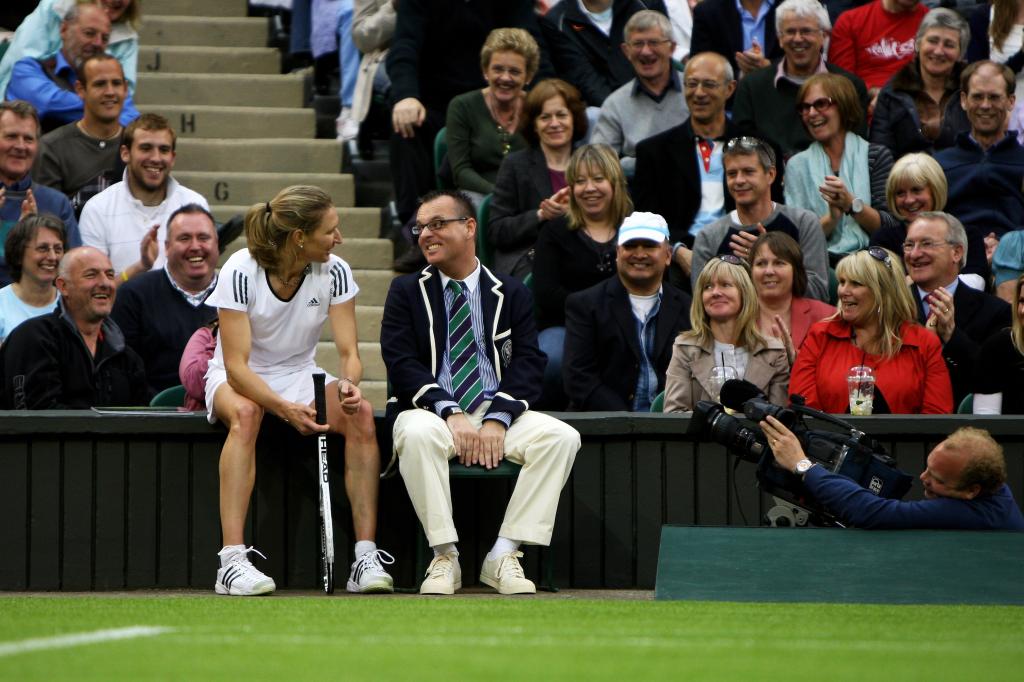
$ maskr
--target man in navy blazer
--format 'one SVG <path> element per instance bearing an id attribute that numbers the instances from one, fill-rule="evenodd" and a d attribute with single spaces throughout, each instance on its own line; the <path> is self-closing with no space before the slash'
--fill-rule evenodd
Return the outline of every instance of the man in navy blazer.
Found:
<path id="1" fill-rule="evenodd" d="M 736 0 L 704 0 L 693 8 L 693 28 L 690 55 L 706 51 L 714 51 L 723 55 L 738 73 L 744 75 L 770 64 L 771 60 L 783 56 L 776 34 L 775 15 L 777 2 L 770 3 L 766 0 L 753 0 L 750 4 L 757 3 L 757 9 L 752 13 L 748 7 L 743 6 L 743 12 L 753 26 L 752 30 L 746 27 Z"/>
<path id="2" fill-rule="evenodd" d="M 672 255 L 665 219 L 656 214 L 636 212 L 627 217 L 619 231 L 616 257 L 618 274 L 590 288 L 570 295 L 566 301 L 566 338 L 563 365 L 563 381 L 573 409 L 589 411 L 648 411 L 654 399 L 664 388 L 667 368 L 671 358 L 674 339 L 679 332 L 690 329 L 691 297 L 673 286 L 661 284 Z"/>
<path id="3" fill-rule="evenodd" d="M 426 195 L 417 212 L 414 231 L 428 264 L 423 270 L 394 279 L 386 300 L 381 332 L 381 345 L 392 393 L 385 412 L 393 422 L 394 451 L 412 503 L 435 555 L 419 591 L 424 594 L 452 594 L 462 586 L 448 477 L 448 460 L 457 456 L 462 465 L 495 468 L 504 457 L 522 466 L 496 542 L 483 562 L 480 580 L 503 594 L 534 593 L 535 585 L 524 576 L 519 560 L 519 544 L 549 545 L 558 499 L 581 443 L 579 433 L 564 423 L 528 408 L 539 396 L 546 359 L 538 348 L 531 293 L 516 279 L 492 273 L 475 258 L 476 221 L 471 201 L 463 192 L 443 189 Z"/>
<path id="4" fill-rule="evenodd" d="M 943 354 L 952 383 L 955 406 L 973 389 L 975 366 L 982 344 L 1001 329 L 1011 326 L 1011 307 L 998 297 L 973 289 L 958 277 L 967 259 L 967 236 L 963 224 L 952 215 L 942 212 L 923 212 L 908 226 L 903 255 L 908 274 L 914 283 L 914 298 L 917 304 L 919 321 L 938 335 L 943 345 Z"/>

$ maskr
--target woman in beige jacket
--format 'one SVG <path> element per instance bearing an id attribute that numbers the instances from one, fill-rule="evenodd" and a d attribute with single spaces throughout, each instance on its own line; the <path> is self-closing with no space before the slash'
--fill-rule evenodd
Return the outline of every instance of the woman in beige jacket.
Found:
<path id="1" fill-rule="evenodd" d="M 715 257 L 706 264 L 696 281 L 691 309 L 691 330 L 681 333 L 676 339 L 667 373 L 664 412 L 692 411 L 697 400 L 713 400 L 716 392 L 709 380 L 715 366 L 732 366 L 737 376 L 761 388 L 771 402 L 784 405 L 788 403 L 789 363 L 785 348 L 777 338 L 766 337 L 758 330 L 759 306 L 747 263 L 730 254 Z"/>

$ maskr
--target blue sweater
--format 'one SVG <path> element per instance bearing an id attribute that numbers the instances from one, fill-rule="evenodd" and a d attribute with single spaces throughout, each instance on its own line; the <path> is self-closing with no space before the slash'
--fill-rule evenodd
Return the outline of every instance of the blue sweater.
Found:
<path id="1" fill-rule="evenodd" d="M 30 175 L 26 175 L 22 180 L 11 185 L 0 185 L 6 188 L 7 198 L 0 210 L 0 287 L 8 285 L 11 281 L 3 250 L 3 246 L 10 229 L 19 221 L 21 213 L 22 198 L 27 190 L 31 188 L 40 214 L 51 214 L 61 219 L 64 224 L 69 248 L 82 245 L 81 239 L 74 211 L 68 199 L 63 193 L 45 186 L 33 183 Z"/>
<path id="2" fill-rule="evenodd" d="M 856 527 L 868 529 L 952 529 L 975 530 L 1009 530 L 1024 531 L 1024 517 L 1016 503 L 1008 486 L 1004 485 L 992 495 L 982 495 L 970 500 L 941 497 L 910 502 L 880 498 L 848 478 L 829 472 L 818 464 L 807 471 L 804 480 L 805 486 L 823 507 L 835 514 L 844 522 Z"/>
<path id="3" fill-rule="evenodd" d="M 936 153 L 935 157 L 945 173 L 949 187 L 946 211 L 958 217 L 967 228 L 976 227 L 986 234 L 993 230 L 1000 238 L 1004 233 L 1024 227 L 1024 196 L 1021 191 L 1024 180 L 1024 148 L 1018 142 L 1015 132 L 1009 132 L 1003 140 L 984 150 L 966 133 L 959 134 L 954 145 Z"/>

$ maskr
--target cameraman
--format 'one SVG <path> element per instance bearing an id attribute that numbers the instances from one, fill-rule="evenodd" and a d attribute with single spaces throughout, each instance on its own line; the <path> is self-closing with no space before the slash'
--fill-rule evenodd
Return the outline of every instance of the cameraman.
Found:
<path id="1" fill-rule="evenodd" d="M 908 502 L 881 498 L 846 477 L 832 473 L 807 458 L 796 436 L 779 421 L 770 416 L 760 423 L 779 466 L 803 477 L 804 485 L 820 504 L 850 526 L 869 529 L 927 529 L 1024 530 L 1024 519 L 1006 482 L 1006 466 L 1001 446 L 985 430 L 963 426 L 934 448 L 928 456 L 926 470 L 920 474 L 926 500 Z"/>

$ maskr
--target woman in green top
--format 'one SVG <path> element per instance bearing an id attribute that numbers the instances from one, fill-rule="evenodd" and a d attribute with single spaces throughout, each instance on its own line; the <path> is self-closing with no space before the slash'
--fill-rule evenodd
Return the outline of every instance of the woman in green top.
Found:
<path id="1" fill-rule="evenodd" d="M 451 101 L 447 114 L 447 135 L 448 157 L 456 187 L 476 195 L 476 201 L 492 191 L 499 167 L 507 153 L 527 147 L 523 138 L 518 132 L 524 97 L 524 86 L 532 80 L 539 64 L 539 48 L 529 33 L 522 29 L 498 28 L 490 33 L 481 50 L 481 66 L 487 87 L 462 94 Z"/>

